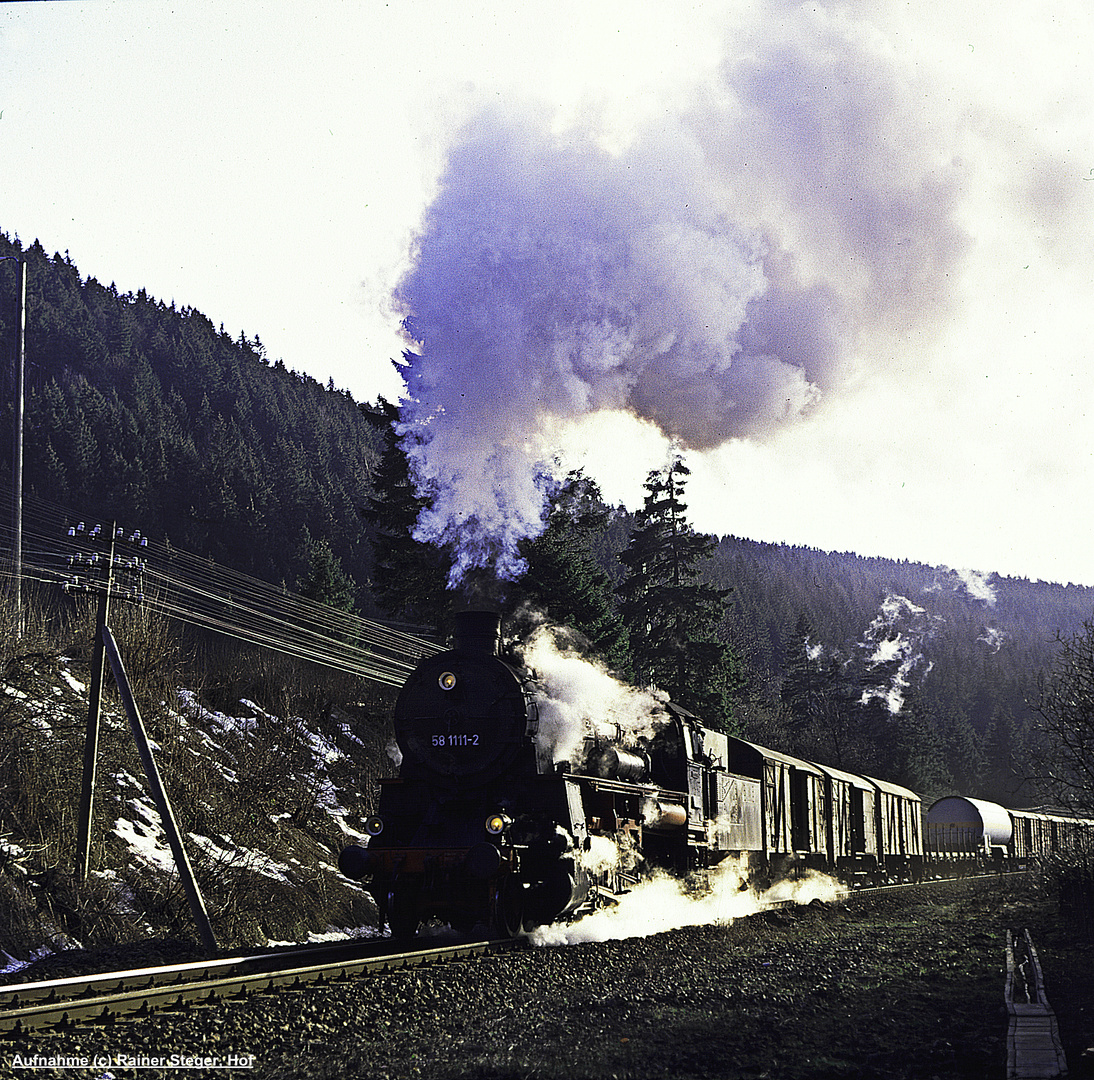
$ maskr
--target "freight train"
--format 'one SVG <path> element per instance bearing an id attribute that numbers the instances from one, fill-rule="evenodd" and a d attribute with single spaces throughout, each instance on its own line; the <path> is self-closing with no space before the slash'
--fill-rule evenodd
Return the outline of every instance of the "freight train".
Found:
<path id="1" fill-rule="evenodd" d="M 422 660 L 401 689 L 394 711 L 395 734 L 402 758 L 398 777 L 382 781 L 378 812 L 367 820 L 368 845 L 350 845 L 339 854 L 342 873 L 367 885 L 394 937 L 412 936 L 421 922 L 435 918 L 465 932 L 480 924 L 501 938 L 608 904 L 654 866 L 682 877 L 735 856 L 749 878 L 762 882 L 816 868 L 850 883 L 914 880 L 931 873 L 1086 849 L 1094 843 L 1094 821 L 1003 808 L 983 800 L 952 797 L 936 801 L 923 820 L 921 796 L 903 786 L 798 759 L 710 729 L 689 712 L 666 701 L 649 736 L 586 739 L 580 763 L 548 761 L 537 751 L 540 693 L 533 674 L 500 653 L 500 620 L 496 613 L 472 611 L 457 615 L 455 647 Z M 605 845 L 624 858 L 600 859 Z"/>

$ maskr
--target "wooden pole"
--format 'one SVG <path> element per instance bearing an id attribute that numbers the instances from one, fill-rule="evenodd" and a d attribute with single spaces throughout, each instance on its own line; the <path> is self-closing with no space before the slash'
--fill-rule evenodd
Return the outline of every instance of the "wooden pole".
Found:
<path id="1" fill-rule="evenodd" d="M 94 809 L 97 763 L 97 748 L 99 738 L 103 681 L 105 672 L 104 631 L 108 623 L 115 554 L 116 523 L 112 523 L 105 580 L 99 597 L 91 672 L 92 677 L 86 725 L 77 845 L 77 876 L 79 881 L 86 881 L 90 868 L 91 833 Z"/>
<path id="2" fill-rule="evenodd" d="M 171 848 L 184 890 L 208 956 L 216 957 L 218 947 L 197 882 L 183 844 L 166 791 L 163 785 L 139 711 L 134 700 L 129 682 L 114 638 L 108 626 L 103 626 L 102 637 L 154 799 Z"/>
<path id="3" fill-rule="evenodd" d="M 22 517 L 23 453 L 25 345 L 27 270 L 25 258 L 19 259 L 17 332 L 13 437 L 13 592 L 16 636 L 21 637 L 24 629 L 21 582 L 22 574 Z"/>

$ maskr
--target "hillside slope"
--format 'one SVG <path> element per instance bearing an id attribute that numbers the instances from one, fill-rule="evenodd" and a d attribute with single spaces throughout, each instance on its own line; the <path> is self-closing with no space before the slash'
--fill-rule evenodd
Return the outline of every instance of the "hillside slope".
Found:
<path id="1" fill-rule="evenodd" d="M 48 256 L 37 242 L 26 250 L 0 232 L 0 256 L 22 256 L 28 263 L 24 487 L 27 494 L 71 509 L 72 513 L 125 522 L 127 527 L 270 581 L 294 583 L 307 569 L 310 542 L 325 538 L 351 578 L 362 585 L 369 577 L 370 555 L 358 511 L 367 498 L 381 440 L 375 427 L 350 395 L 268 360 L 259 337 L 233 339 L 196 310 L 156 300 L 143 291 L 125 295 L 81 273 L 67 255 Z M 15 261 L 0 262 L 0 296 L 15 296 Z M 14 341 L 14 307 L 0 303 L 0 340 Z M 0 443 L 0 470 L 11 475 L 11 443 Z M 3 406 L 10 431 L 11 404 L 6 398 Z"/>
<path id="2" fill-rule="evenodd" d="M 881 707 L 879 741 L 916 740 L 919 762 L 905 763 L 904 781 L 928 789 L 955 788 L 1012 803 L 1044 797 L 1030 781 L 1039 751 L 1032 707 L 1038 699 L 1038 677 L 1051 667 L 1059 638 L 1073 635 L 1094 611 L 1094 589 L 896 561 L 725 537 L 706 568 L 714 582 L 733 589 L 725 630 L 755 678 L 758 696 L 770 704 L 792 697 L 795 680 L 810 679 L 814 690 L 845 702 L 869 699 Z M 818 753 L 816 727 L 806 733 L 761 714 L 753 731 L 792 751 Z M 843 764 L 868 770 L 873 762 L 849 751 Z M 828 739 L 828 760 L 839 758 Z"/>
<path id="3" fill-rule="evenodd" d="M 120 644 L 144 724 L 218 943 L 223 947 L 307 940 L 311 934 L 375 927 L 376 907 L 366 892 L 337 872 L 340 848 L 361 837 L 375 796 L 375 779 L 394 769 L 385 749 L 393 738 L 381 705 L 332 701 L 331 691 L 288 661 L 225 653 L 217 672 L 210 671 L 201 692 L 174 689 L 162 672 L 177 669 L 178 656 L 162 656 L 148 669 L 148 643 L 170 650 L 160 622 L 122 620 Z M 140 938 L 195 940 L 199 935 L 179 883 L 167 837 L 127 719 L 108 678 L 101 728 L 88 881 L 78 879 L 77 831 L 89 679 L 85 649 L 88 623 L 72 623 L 61 637 L 34 618 L 18 643 L 10 635 L 0 665 L 0 969 L 45 950 L 106 947 Z M 7 605 L 0 605 L 0 619 L 9 630 Z"/>

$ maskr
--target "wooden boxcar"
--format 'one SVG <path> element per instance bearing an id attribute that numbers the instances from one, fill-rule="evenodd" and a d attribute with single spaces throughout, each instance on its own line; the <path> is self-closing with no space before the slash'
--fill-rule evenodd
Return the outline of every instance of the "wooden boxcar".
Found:
<path id="1" fill-rule="evenodd" d="M 727 741 L 730 772 L 759 782 L 762 830 L 759 853 L 765 863 L 775 875 L 796 863 L 825 866 L 828 862 L 827 817 L 827 797 L 824 772 L 813 764 L 731 736 Z"/>
<path id="2" fill-rule="evenodd" d="M 888 782 L 866 777 L 876 790 L 875 817 L 877 832 L 879 870 L 890 878 L 900 879 L 920 877 L 923 861 L 922 814 L 921 797 L 909 789 Z"/>
<path id="3" fill-rule="evenodd" d="M 824 777 L 828 812 L 826 825 L 827 833 L 826 843 L 829 865 L 841 876 L 851 879 L 877 867 L 878 861 L 878 831 L 875 824 L 876 793 L 874 786 L 863 777 L 823 765 L 818 765 Z"/>

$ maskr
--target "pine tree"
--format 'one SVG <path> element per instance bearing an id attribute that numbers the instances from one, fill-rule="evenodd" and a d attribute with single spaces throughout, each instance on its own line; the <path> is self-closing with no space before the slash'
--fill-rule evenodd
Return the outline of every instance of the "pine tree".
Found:
<path id="1" fill-rule="evenodd" d="M 728 646 L 716 636 L 729 592 L 701 579 L 700 564 L 709 557 L 716 544 L 715 537 L 696 533 L 686 520 L 683 493 L 690 470 L 678 456 L 665 469 L 651 471 L 645 484 L 647 493 L 628 546 L 619 556 L 628 571 L 618 590 L 621 600 L 621 613 L 630 635 L 632 657 L 639 680 L 667 691 L 675 702 L 697 713 L 712 727 L 736 728 L 731 698 L 743 688 L 740 667 Z"/>
<path id="2" fill-rule="evenodd" d="M 521 543 L 521 553 L 528 563 L 528 570 L 511 593 L 510 607 L 528 604 L 557 623 L 578 631 L 587 638 L 605 665 L 628 679 L 632 675 L 627 631 L 615 606 L 612 586 L 606 573 L 596 561 L 593 546 L 607 528 L 608 512 L 596 483 L 578 470 L 569 474 L 552 495 L 545 531 L 538 537 Z"/>
<path id="3" fill-rule="evenodd" d="M 786 747 L 791 753 L 839 767 L 850 768 L 864 760 L 861 729 L 853 689 L 848 685 L 843 664 L 839 656 L 823 648 L 814 638 L 814 628 L 808 616 L 802 613 L 786 645 L 787 656 L 786 667 L 780 690 L 780 701 L 785 712 L 788 739 Z"/>
<path id="4" fill-rule="evenodd" d="M 355 611 L 356 585 L 343 569 L 326 538 L 308 544 L 308 572 L 298 583 L 298 590 L 304 596 L 316 602 L 343 612 L 351 613 Z"/>
<path id="5" fill-rule="evenodd" d="M 415 540 L 412 534 L 419 515 L 427 501 L 417 494 L 410 476 L 406 455 L 399 443 L 395 427 L 398 417 L 398 408 L 381 398 L 375 408 L 362 406 L 363 415 L 383 433 L 384 447 L 373 480 L 373 494 L 358 513 L 370 527 L 369 541 L 373 555 L 374 569 L 371 591 L 378 605 L 390 615 L 433 626 L 444 625 L 452 596 L 446 588 L 450 559 L 447 552 L 432 545 Z"/>

